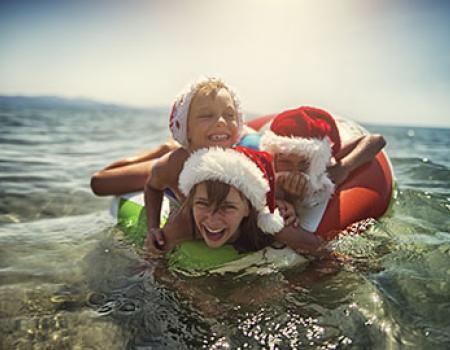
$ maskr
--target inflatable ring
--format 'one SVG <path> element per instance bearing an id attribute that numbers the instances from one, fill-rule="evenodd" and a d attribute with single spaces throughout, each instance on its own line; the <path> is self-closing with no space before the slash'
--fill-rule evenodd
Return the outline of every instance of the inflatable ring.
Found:
<path id="1" fill-rule="evenodd" d="M 380 218 L 387 210 L 391 201 L 393 194 L 393 170 L 385 151 L 380 151 L 373 160 L 351 173 L 344 183 L 337 188 L 331 200 L 330 200 L 317 228 L 316 234 L 327 240 L 333 239 L 340 233 L 351 225 L 369 218 L 376 219 Z M 358 136 L 368 134 L 368 131 L 355 122 L 344 118 L 335 118 L 339 131 L 343 143 Z M 247 122 L 247 126 L 257 131 L 262 130 L 267 128 L 274 116 L 268 115 Z"/>
<path id="2" fill-rule="evenodd" d="M 267 274 L 284 268 L 308 264 L 309 259 L 288 248 L 277 249 L 272 247 L 267 247 L 257 252 L 241 254 L 236 251 L 230 244 L 214 249 L 209 248 L 202 240 L 185 241 L 178 245 L 166 255 L 170 270 L 192 277 L 208 274 L 214 274 L 237 273 L 241 275 L 252 274 Z M 147 223 L 144 205 L 144 197 L 143 192 L 135 192 L 116 197 L 113 201 L 111 209 L 112 216 L 117 220 L 117 224 L 125 234 L 127 239 L 138 246 L 142 246 L 147 232 Z M 171 197 L 165 194 L 161 213 L 161 220 L 162 226 L 166 222 L 169 212 Z"/>
<path id="3" fill-rule="evenodd" d="M 316 234 L 327 240 L 331 240 L 344 230 L 359 233 L 363 231 L 368 227 L 367 223 L 382 216 L 386 211 L 391 201 L 393 190 L 393 176 L 392 167 L 386 155 L 382 150 L 372 161 L 358 169 L 338 188 L 329 203 L 321 220 Z M 189 276 L 197 276 L 212 273 L 217 273 L 221 274 L 229 272 L 244 274 L 252 273 L 266 274 L 283 268 L 307 264 L 310 260 L 288 248 L 278 249 L 269 247 L 254 253 L 239 254 L 234 248 L 228 245 L 214 249 L 209 249 L 203 241 L 188 241 L 180 244 L 167 254 L 170 269 Z M 112 209 L 113 216 L 130 241 L 140 246 L 143 244 L 147 230 L 146 217 L 144 207 L 144 197 L 142 192 L 137 192 L 116 197 L 113 202 Z M 345 141 L 356 136 L 367 134 L 366 130 L 354 122 L 341 118 L 336 118 L 342 140 Z M 254 119 L 246 123 L 248 126 L 257 131 L 265 128 L 274 116 L 270 115 Z M 169 203 L 174 199 L 166 194 L 164 198 L 160 222 L 165 223 L 169 212 Z M 353 223 L 361 223 L 352 229 L 348 229 Z"/>

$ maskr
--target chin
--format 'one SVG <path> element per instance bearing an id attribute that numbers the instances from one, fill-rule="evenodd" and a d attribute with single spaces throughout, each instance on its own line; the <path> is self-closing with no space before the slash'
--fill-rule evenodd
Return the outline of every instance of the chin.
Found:
<path id="1" fill-rule="evenodd" d="M 218 248 L 226 244 L 226 242 L 222 242 L 222 240 L 218 241 L 212 241 L 208 239 L 205 239 L 205 241 L 206 245 L 210 248 Z"/>
<path id="2" fill-rule="evenodd" d="M 209 142 L 211 143 L 207 146 L 210 147 L 214 147 L 227 148 L 231 148 L 233 144 L 228 141 L 225 141 L 221 142 Z"/>
<path id="3" fill-rule="evenodd" d="M 203 238 L 208 247 L 213 248 L 218 248 L 226 244 L 228 239 L 226 233 L 223 234 L 215 239 L 211 239 L 208 234 L 204 233 Z"/>

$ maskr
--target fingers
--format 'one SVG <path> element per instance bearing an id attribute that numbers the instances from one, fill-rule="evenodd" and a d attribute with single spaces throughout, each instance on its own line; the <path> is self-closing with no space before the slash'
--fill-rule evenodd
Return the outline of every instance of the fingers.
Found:
<path id="1" fill-rule="evenodd" d="M 162 230 L 155 228 L 151 228 L 148 233 L 146 238 L 144 242 L 144 247 L 147 252 L 149 255 L 149 257 L 159 257 L 164 253 L 163 249 L 165 244 L 164 234 L 163 234 Z"/>
<path id="2" fill-rule="evenodd" d="M 289 226 L 295 222 L 296 218 L 295 216 L 289 215 L 284 216 L 286 217 L 282 217 L 284 218 L 285 226 Z"/>
<path id="3" fill-rule="evenodd" d="M 145 255 L 146 258 L 157 258 L 162 256 L 164 252 L 160 249 L 157 248 L 153 235 L 147 235 L 147 236 L 144 243 Z"/>
<path id="4" fill-rule="evenodd" d="M 285 191 L 292 195 L 294 195 L 297 197 L 302 197 L 306 188 L 307 180 L 304 174 L 300 173 L 290 173 L 286 175 L 285 175 L 281 178 L 279 183 Z"/>
<path id="5" fill-rule="evenodd" d="M 282 200 L 277 200 L 276 203 L 282 217 L 283 217 L 285 226 L 295 225 L 294 226 L 294 227 L 298 227 L 299 221 L 296 215 L 294 206 L 290 203 L 286 201 Z"/>
<path id="6" fill-rule="evenodd" d="M 283 215 L 283 214 L 286 210 L 286 202 L 283 200 L 276 200 L 276 205 L 279 210 L 281 215 Z"/>
<path id="7" fill-rule="evenodd" d="M 348 263 L 352 262 L 352 261 L 351 257 L 343 253 L 338 252 L 334 251 L 329 255 L 333 258 L 339 262 L 344 263 Z"/>
<path id="8" fill-rule="evenodd" d="M 288 174 L 287 172 L 281 172 L 276 174 L 276 185 L 284 189 L 285 189 L 285 184 Z"/>
<path id="9" fill-rule="evenodd" d="M 161 247 L 164 246 L 165 242 L 165 240 L 164 235 L 162 230 L 158 228 L 152 228 L 148 230 L 148 235 L 152 235 L 154 240 L 157 244 L 157 245 Z"/>

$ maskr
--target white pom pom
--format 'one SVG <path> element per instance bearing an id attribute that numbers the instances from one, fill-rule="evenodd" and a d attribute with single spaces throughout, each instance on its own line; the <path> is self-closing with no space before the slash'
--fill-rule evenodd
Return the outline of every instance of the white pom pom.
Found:
<path id="1" fill-rule="evenodd" d="M 266 208 L 264 210 L 259 212 L 257 220 L 257 224 L 260 229 L 266 233 L 270 234 L 274 234 L 282 230 L 284 226 L 284 220 L 277 208 L 273 214 Z"/>

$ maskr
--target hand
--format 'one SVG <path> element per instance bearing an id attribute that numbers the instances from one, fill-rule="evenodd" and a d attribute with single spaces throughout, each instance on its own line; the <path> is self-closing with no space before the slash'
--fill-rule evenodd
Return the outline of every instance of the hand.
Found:
<path id="1" fill-rule="evenodd" d="M 333 251 L 331 252 L 330 253 L 330 257 L 334 259 L 338 262 L 343 263 L 350 263 L 352 262 L 352 258 L 349 256 L 345 254 L 339 252 Z"/>
<path id="2" fill-rule="evenodd" d="M 192 228 L 189 220 L 190 216 L 185 214 L 187 212 L 180 211 L 169 217 L 169 218 L 163 229 L 150 228 L 145 242 L 145 246 L 150 254 L 160 256 L 165 252 L 167 252 L 174 248 L 177 244 L 185 240 L 192 239 Z"/>
<path id="3" fill-rule="evenodd" d="M 289 202 L 282 200 L 276 200 L 276 204 L 279 210 L 282 217 L 283 217 L 285 226 L 288 226 L 293 225 L 293 227 L 298 227 L 300 223 L 298 218 L 296 214 L 294 206 Z"/>
<path id="4" fill-rule="evenodd" d="M 277 174 L 277 180 L 276 178 L 277 185 L 281 187 L 288 194 L 296 197 L 296 199 L 303 199 L 307 189 L 308 177 L 303 173 L 281 172 Z"/>
<path id="5" fill-rule="evenodd" d="M 349 174 L 348 168 L 344 166 L 341 162 L 337 161 L 336 161 L 328 167 L 327 170 L 330 180 L 337 186 L 344 182 L 347 178 Z"/>
<path id="6" fill-rule="evenodd" d="M 158 228 L 149 228 L 148 233 L 144 242 L 144 248 L 147 252 L 150 258 L 151 257 L 159 257 L 163 255 L 165 242 L 164 235 L 162 230 Z"/>

